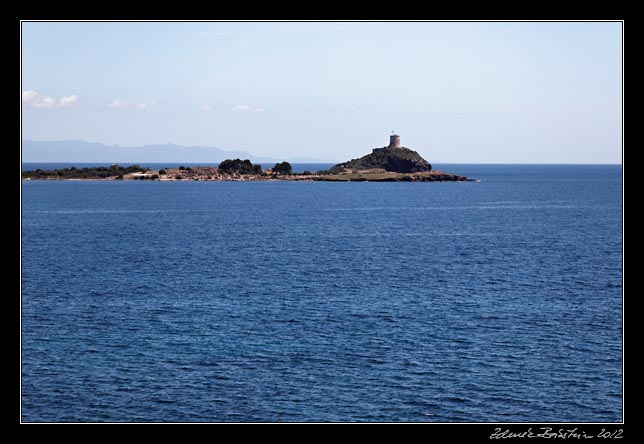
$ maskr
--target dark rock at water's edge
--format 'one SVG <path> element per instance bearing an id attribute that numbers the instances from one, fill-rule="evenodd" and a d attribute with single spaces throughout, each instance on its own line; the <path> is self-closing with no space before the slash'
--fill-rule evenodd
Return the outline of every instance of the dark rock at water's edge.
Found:
<path id="1" fill-rule="evenodd" d="M 382 169 L 388 172 L 405 173 L 414 173 L 432 171 L 432 165 L 420 156 L 417 152 L 405 147 L 385 147 L 375 149 L 370 153 L 360 158 L 341 163 L 336 165 L 329 170 L 330 173 L 339 173 L 347 171 L 379 169 Z"/>
<path id="2" fill-rule="evenodd" d="M 387 172 L 382 169 L 373 169 L 368 171 L 347 172 L 335 174 L 320 174 L 306 179 L 317 181 L 350 182 L 447 182 L 445 181 L 456 182 L 475 181 L 464 176 L 438 171 L 429 171 L 417 173 L 403 173 Z"/>

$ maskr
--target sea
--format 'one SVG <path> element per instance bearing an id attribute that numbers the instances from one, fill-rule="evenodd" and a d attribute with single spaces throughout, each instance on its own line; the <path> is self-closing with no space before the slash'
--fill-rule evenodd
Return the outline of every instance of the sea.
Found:
<path id="1" fill-rule="evenodd" d="M 437 422 L 441 423 L 574 422 L 619 422 L 623 420 L 623 190 L 622 165 L 450 165 L 435 168 L 475 178 L 478 182 L 402 183 L 261 182 L 23 181 L 21 191 L 21 422 Z"/>

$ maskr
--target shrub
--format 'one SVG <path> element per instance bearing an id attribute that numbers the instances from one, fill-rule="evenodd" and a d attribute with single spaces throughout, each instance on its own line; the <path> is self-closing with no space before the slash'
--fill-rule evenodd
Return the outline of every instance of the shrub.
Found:
<path id="1" fill-rule="evenodd" d="M 273 168 L 273 172 L 277 174 L 292 174 L 292 167 L 290 163 L 288 162 L 280 162 L 282 163 L 277 163 Z"/>
<path id="2" fill-rule="evenodd" d="M 236 159 L 226 159 L 219 164 L 218 169 L 223 173 L 233 174 L 236 173 L 244 175 L 251 174 L 261 174 L 262 170 L 261 165 L 257 164 L 252 164 L 249 159 L 244 160 Z"/>

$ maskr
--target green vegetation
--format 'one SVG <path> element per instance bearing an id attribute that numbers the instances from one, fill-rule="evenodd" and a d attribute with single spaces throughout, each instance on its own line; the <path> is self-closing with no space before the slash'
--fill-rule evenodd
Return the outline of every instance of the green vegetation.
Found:
<path id="1" fill-rule="evenodd" d="M 73 167 L 61 169 L 49 170 L 38 169 L 34 171 L 26 171 L 22 173 L 22 178 L 37 179 L 92 179 L 121 178 L 126 174 L 137 172 L 149 171 L 149 168 L 143 168 L 138 165 L 134 165 L 127 167 L 122 167 L 117 165 L 113 165 L 109 167 L 87 167 L 81 168 Z"/>
<path id="2" fill-rule="evenodd" d="M 244 160 L 236 159 L 226 159 L 219 164 L 218 168 L 222 173 L 233 174 L 235 173 L 243 175 L 258 175 L 262 173 L 261 165 L 257 164 L 252 164 L 249 159 Z"/>
<path id="3" fill-rule="evenodd" d="M 284 175 L 288 175 L 292 174 L 292 167 L 290 163 L 285 161 L 284 162 L 278 163 L 273 167 L 272 171 L 277 174 Z"/>
<path id="4" fill-rule="evenodd" d="M 167 175 L 167 173 L 165 169 L 160 169 L 159 171 L 159 175 Z"/>

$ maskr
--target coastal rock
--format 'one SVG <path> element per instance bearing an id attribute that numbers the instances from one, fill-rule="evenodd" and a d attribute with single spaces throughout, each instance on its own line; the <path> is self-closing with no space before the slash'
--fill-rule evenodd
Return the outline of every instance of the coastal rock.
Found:
<path id="1" fill-rule="evenodd" d="M 400 136 L 392 133 L 388 147 L 374 148 L 371 153 L 360 158 L 337 164 L 328 170 L 320 173 L 319 177 L 312 178 L 313 180 L 334 181 L 367 181 L 390 182 L 409 182 L 420 181 L 424 182 L 445 181 L 472 181 L 466 177 L 433 170 L 432 165 L 415 151 L 400 145 Z"/>
<path id="2" fill-rule="evenodd" d="M 417 152 L 405 147 L 385 147 L 374 149 L 372 153 L 366 155 L 360 158 L 341 163 L 336 165 L 329 170 L 330 173 L 339 173 L 348 171 L 382 169 L 387 172 L 404 173 L 415 173 L 431 171 L 433 166 L 420 156 Z"/>

